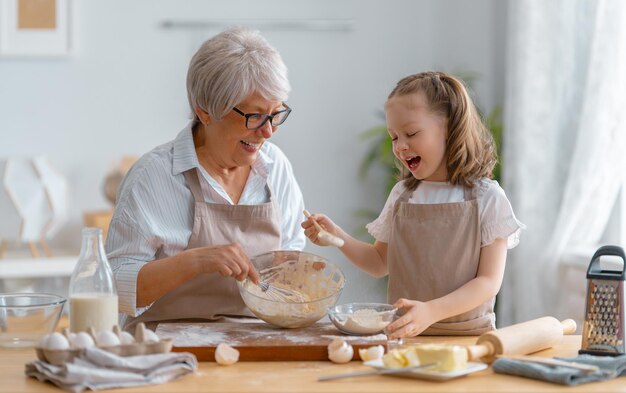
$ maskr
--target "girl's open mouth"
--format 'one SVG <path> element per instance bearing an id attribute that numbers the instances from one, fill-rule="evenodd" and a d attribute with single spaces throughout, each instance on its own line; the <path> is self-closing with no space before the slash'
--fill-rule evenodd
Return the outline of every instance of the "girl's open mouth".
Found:
<path id="1" fill-rule="evenodd" d="M 407 164 L 408 168 L 412 171 L 413 171 L 418 168 L 421 161 L 421 156 L 417 156 L 406 160 L 405 161 Z"/>

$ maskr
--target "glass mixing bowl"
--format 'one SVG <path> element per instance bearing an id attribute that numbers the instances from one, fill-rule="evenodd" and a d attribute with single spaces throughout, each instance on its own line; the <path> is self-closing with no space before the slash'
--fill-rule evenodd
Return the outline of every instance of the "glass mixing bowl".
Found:
<path id="1" fill-rule="evenodd" d="M 341 332 L 351 335 L 372 335 L 380 333 L 396 318 L 397 309 L 388 304 L 376 303 L 350 303 L 339 305 L 329 308 L 328 313 L 330 319 L 333 323 Z"/>
<path id="2" fill-rule="evenodd" d="M 7 348 L 33 347 L 37 344 L 41 337 L 54 331 L 58 323 L 66 298 L 52 294 L 20 293 L 0 293 L 0 347 Z"/>
<path id="3" fill-rule="evenodd" d="M 248 280 L 239 283 L 239 290 L 244 302 L 257 317 L 272 325 L 287 328 L 299 328 L 311 325 L 326 315 L 327 309 L 335 304 L 345 284 L 345 275 L 338 266 L 322 257 L 310 253 L 295 251 L 275 251 L 259 255 L 251 259 L 259 273 L 262 281 L 270 285 L 270 289 L 266 293 L 257 285 Z M 271 296 L 275 288 L 296 292 L 297 297 L 291 297 Z"/>

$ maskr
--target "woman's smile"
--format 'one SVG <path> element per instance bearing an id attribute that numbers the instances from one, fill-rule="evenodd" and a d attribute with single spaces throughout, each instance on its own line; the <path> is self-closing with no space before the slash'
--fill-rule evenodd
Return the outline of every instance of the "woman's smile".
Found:
<path id="1" fill-rule="evenodd" d="M 256 153 L 260 148 L 262 146 L 262 142 L 257 142 L 257 143 L 241 140 L 240 143 L 243 148 L 246 152 L 252 153 Z"/>

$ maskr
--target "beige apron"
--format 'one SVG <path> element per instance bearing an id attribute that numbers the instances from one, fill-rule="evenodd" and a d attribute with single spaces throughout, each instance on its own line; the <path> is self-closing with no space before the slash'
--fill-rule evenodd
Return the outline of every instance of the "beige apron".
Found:
<path id="1" fill-rule="evenodd" d="M 447 295 L 476 277 L 479 263 L 481 240 L 480 224 L 478 204 L 470 189 L 465 188 L 465 202 L 437 204 L 417 204 L 407 203 L 412 191 L 407 190 L 399 197 L 394 206 L 394 214 L 388 247 L 388 267 L 389 271 L 388 294 L 388 302 L 392 304 L 400 298 L 422 301 L 427 301 Z M 432 325 L 421 334 L 426 335 L 477 335 L 495 329 L 495 316 L 493 309 L 495 302 L 495 298 L 469 311 L 440 321 Z"/>
<path id="2" fill-rule="evenodd" d="M 183 173 L 194 198 L 194 218 L 192 234 L 186 249 L 235 243 L 240 243 L 248 257 L 280 249 L 281 242 L 279 209 L 277 208 L 271 188 L 267 183 L 270 201 L 259 205 L 245 205 L 213 204 L 205 202 L 204 195 L 214 192 L 208 185 L 205 179 L 201 180 L 197 169 L 193 168 Z M 224 277 L 216 273 L 197 276 L 155 301 L 148 310 L 136 318 L 128 318 L 123 329 L 133 331 L 133 326 L 142 321 L 149 327 L 154 328 L 158 322 L 177 320 L 216 320 L 225 317 L 249 317 L 254 316 L 242 301 L 235 278 Z"/>

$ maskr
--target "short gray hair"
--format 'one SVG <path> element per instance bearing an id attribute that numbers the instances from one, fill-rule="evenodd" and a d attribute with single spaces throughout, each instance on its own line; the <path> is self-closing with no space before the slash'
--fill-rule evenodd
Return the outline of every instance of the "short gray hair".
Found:
<path id="1" fill-rule="evenodd" d="M 233 28 L 222 32 L 203 43 L 191 60 L 187 75 L 187 94 L 193 117 L 198 120 L 195 109 L 200 108 L 218 121 L 235 106 L 256 91 L 268 100 L 286 101 L 291 88 L 287 76 L 287 68 L 278 52 L 256 31 L 243 28 Z"/>

